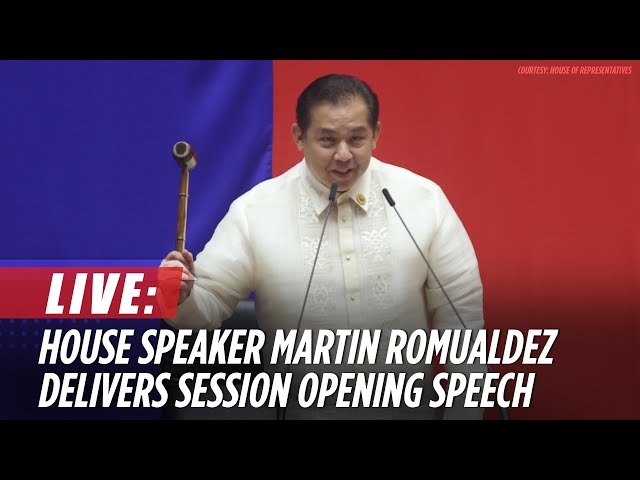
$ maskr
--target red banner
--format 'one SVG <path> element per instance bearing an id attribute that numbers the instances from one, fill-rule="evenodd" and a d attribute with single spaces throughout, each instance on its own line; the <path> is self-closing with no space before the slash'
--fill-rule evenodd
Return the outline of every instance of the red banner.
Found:
<path id="1" fill-rule="evenodd" d="M 0 318 L 175 318 L 182 273 L 182 268 L 169 267 L 3 267 L 0 270 Z"/>

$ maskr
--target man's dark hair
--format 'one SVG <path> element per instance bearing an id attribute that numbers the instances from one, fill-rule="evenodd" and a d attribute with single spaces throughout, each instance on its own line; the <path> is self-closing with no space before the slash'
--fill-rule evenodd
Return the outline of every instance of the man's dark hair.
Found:
<path id="1" fill-rule="evenodd" d="M 328 102 L 334 105 L 351 102 L 359 97 L 367 104 L 369 124 L 374 132 L 378 121 L 379 113 L 379 104 L 377 96 L 367 83 L 353 76 L 336 74 L 330 74 L 318 78 L 306 87 L 298 98 L 296 110 L 296 122 L 304 136 L 311 122 L 310 115 L 311 108 L 320 103 Z"/>

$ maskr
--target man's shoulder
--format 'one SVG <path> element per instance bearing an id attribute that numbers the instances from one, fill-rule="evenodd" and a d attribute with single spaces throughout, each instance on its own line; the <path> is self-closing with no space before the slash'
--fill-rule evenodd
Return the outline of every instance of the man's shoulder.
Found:
<path id="1" fill-rule="evenodd" d="M 415 193 L 422 193 L 430 195 L 435 194 L 442 194 L 442 188 L 434 181 L 416 173 L 406 168 L 396 165 L 384 162 L 379 159 L 372 157 L 371 164 L 374 170 L 373 171 L 377 176 L 382 188 L 388 188 L 391 194 L 393 189 L 411 190 Z"/>
<path id="2" fill-rule="evenodd" d="M 284 199 L 291 188 L 299 182 L 301 170 L 299 163 L 280 175 L 263 181 L 257 184 L 248 191 L 237 198 L 234 203 L 246 206 L 257 203 L 262 203 L 274 200 Z"/>

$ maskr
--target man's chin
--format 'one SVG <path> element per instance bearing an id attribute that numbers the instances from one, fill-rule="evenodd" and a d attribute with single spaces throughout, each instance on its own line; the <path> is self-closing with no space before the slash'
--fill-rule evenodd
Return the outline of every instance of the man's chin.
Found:
<path id="1" fill-rule="evenodd" d="M 348 190 L 352 187 L 355 182 L 356 178 L 353 174 L 349 178 L 345 179 L 336 178 L 333 174 L 329 179 L 329 188 L 332 183 L 336 183 L 338 187 L 338 192 L 344 192 Z"/>
<path id="2" fill-rule="evenodd" d="M 344 183 L 336 182 L 338 186 L 337 191 L 339 193 L 343 193 L 349 190 L 352 186 L 353 182 Z"/>

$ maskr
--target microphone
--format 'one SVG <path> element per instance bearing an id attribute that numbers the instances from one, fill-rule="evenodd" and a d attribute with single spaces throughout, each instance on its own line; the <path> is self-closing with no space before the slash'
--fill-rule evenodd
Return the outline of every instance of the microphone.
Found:
<path id="1" fill-rule="evenodd" d="M 312 267 L 301 310 L 296 329 L 296 336 L 300 328 L 311 284 L 322 243 L 322 241 L 326 227 L 336 195 L 338 186 L 335 182 L 330 186 L 329 201 L 329 205 L 321 233 L 315 257 Z M 277 406 L 277 418 L 280 419 L 285 420 L 286 414 L 286 407 Z M 290 365 L 288 365 L 285 374 L 289 372 Z M 282 413 L 279 412 L 282 407 Z"/>
<path id="2" fill-rule="evenodd" d="M 320 249 L 321 248 L 322 240 L 331 210 L 333 203 L 334 203 L 337 191 L 337 184 L 333 183 L 330 188 L 329 199 L 329 206 L 326 217 L 324 222 L 319 241 L 316 253 L 309 280 L 305 294 L 302 307 L 297 326 L 297 330 L 299 330 L 307 300 L 314 272 L 318 258 Z"/>
<path id="3" fill-rule="evenodd" d="M 395 202 L 386 188 L 382 188 L 382 192 L 388 203 L 395 211 L 411 238 L 417 249 L 437 283 L 460 322 L 465 329 L 469 329 L 468 328 L 447 293 L 427 259 L 400 214 L 395 206 Z M 496 404 L 498 407 L 502 420 L 508 420 L 509 417 L 507 409 Z M 486 364 L 488 372 L 494 373 L 488 364 L 487 366 Z"/>

